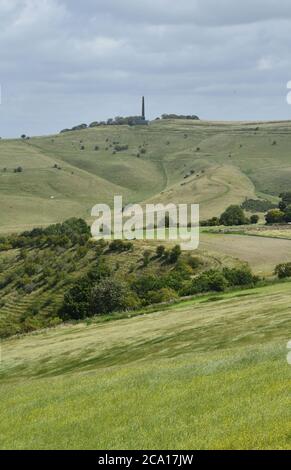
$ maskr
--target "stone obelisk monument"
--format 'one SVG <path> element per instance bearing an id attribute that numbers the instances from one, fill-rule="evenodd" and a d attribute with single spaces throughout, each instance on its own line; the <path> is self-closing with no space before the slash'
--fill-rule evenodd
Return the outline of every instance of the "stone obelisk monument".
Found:
<path id="1" fill-rule="evenodd" d="M 145 120 L 145 99 L 143 95 L 142 100 L 142 119 Z"/>

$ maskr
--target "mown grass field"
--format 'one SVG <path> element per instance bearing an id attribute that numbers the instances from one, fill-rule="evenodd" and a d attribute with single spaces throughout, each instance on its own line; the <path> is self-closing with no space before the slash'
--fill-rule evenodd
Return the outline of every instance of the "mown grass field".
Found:
<path id="1" fill-rule="evenodd" d="M 291 370 L 286 361 L 286 346 L 291 334 L 290 301 L 290 282 L 217 296 L 206 296 L 171 307 L 164 311 L 100 324 L 84 323 L 66 326 L 2 342 L 0 448 L 5 449 L 214 449 L 288 449 L 291 444 L 291 422 L 290 399 Z"/>
<path id="2" fill-rule="evenodd" d="M 63 220 L 73 215 L 84 217 L 89 221 L 91 209 L 98 202 L 112 203 L 113 194 L 122 194 L 125 203 L 150 201 L 167 202 L 200 202 L 202 218 L 218 215 L 231 203 L 240 203 L 247 197 L 252 198 L 258 196 L 275 200 L 280 191 L 289 189 L 291 166 L 289 151 L 291 122 L 259 123 L 223 123 L 191 121 L 156 121 L 147 126 L 128 127 L 122 126 L 100 127 L 52 136 L 32 138 L 28 140 L 0 140 L 0 192 L 2 204 L 0 231 L 5 232 L 22 230 L 38 225 L 44 225 Z M 128 150 L 114 152 L 116 142 L 121 145 L 128 145 Z M 24 169 L 22 173 L 14 173 L 14 169 L 20 166 Z"/>
<path id="3" fill-rule="evenodd" d="M 275 268 L 278 264 L 291 261 L 291 240 L 274 237 L 274 231 L 267 232 L 264 236 L 245 235 L 235 234 L 206 233 L 202 232 L 200 235 L 200 244 L 199 248 L 213 254 L 217 253 L 226 255 L 247 262 L 255 273 L 261 276 L 269 276 L 273 274 Z"/>

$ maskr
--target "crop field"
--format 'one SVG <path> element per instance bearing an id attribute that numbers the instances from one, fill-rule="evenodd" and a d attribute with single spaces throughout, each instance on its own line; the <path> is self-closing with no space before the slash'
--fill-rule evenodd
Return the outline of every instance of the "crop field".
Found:
<path id="1" fill-rule="evenodd" d="M 270 276 L 273 272 L 276 265 L 286 262 L 291 261 L 291 240 L 276 238 L 266 236 L 260 236 L 233 234 L 202 233 L 200 235 L 200 248 L 209 252 L 224 254 L 244 261 L 249 263 L 255 273 L 261 276 Z"/>
<path id="2" fill-rule="evenodd" d="M 248 449 L 290 448 L 290 398 L 291 370 L 286 361 L 286 344 L 290 337 L 290 283 L 284 283 L 266 287 L 216 296 L 206 296 L 170 307 L 165 311 L 100 324 L 92 322 L 66 326 L 2 342 L 0 445 L 2 449 L 179 449 L 237 448 Z"/>

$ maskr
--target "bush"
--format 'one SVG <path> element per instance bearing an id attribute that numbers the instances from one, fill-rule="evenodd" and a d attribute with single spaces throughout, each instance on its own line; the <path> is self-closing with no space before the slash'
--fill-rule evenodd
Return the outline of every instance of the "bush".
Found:
<path id="1" fill-rule="evenodd" d="M 178 298 L 178 294 L 172 289 L 168 288 L 163 288 L 157 291 L 149 291 L 147 297 L 147 305 L 159 303 L 168 302 L 175 300 Z"/>
<path id="2" fill-rule="evenodd" d="M 92 285 L 94 283 L 98 282 L 103 279 L 108 277 L 111 275 L 111 271 L 109 267 L 105 262 L 101 261 L 101 262 L 92 267 L 85 278 L 85 279 L 89 280 L 87 282 Z"/>
<path id="3" fill-rule="evenodd" d="M 236 205 L 230 205 L 226 210 L 221 216 L 220 219 L 220 224 L 223 225 L 227 226 L 242 225 L 246 223 L 246 218 L 244 212 L 242 208 Z"/>
<path id="4" fill-rule="evenodd" d="M 104 279 L 92 289 L 90 301 L 90 312 L 92 315 L 101 314 L 105 314 L 125 310 L 129 308 L 134 308 L 138 305 L 138 300 L 133 294 L 125 283 L 115 279 Z"/>
<path id="5" fill-rule="evenodd" d="M 229 286 L 253 286 L 256 282 L 256 278 L 252 273 L 249 267 L 240 267 L 238 268 L 224 268 L 223 270 L 223 274 L 228 283 Z"/>
<path id="6" fill-rule="evenodd" d="M 205 226 L 208 227 L 215 226 L 219 226 L 220 224 L 220 219 L 216 217 L 212 217 L 211 219 L 205 220 L 200 221 L 200 225 L 201 227 Z M 188 226 L 189 229 L 191 227 L 191 223 L 189 223 Z"/>
<path id="7" fill-rule="evenodd" d="M 109 245 L 109 251 L 115 252 L 119 252 L 130 251 L 133 249 L 133 243 L 131 242 L 126 242 L 122 240 L 113 240 Z"/>
<path id="8" fill-rule="evenodd" d="M 285 214 L 279 209 L 272 209 L 265 215 L 265 219 L 267 224 L 283 223 L 284 222 Z"/>
<path id="9" fill-rule="evenodd" d="M 143 275 L 133 281 L 132 286 L 131 286 L 134 292 L 141 298 L 147 297 L 146 296 L 149 291 L 153 291 L 158 290 L 166 286 L 165 285 L 163 278 L 152 275 Z"/>
<path id="10" fill-rule="evenodd" d="M 179 292 L 183 286 L 186 280 L 190 279 L 190 276 L 188 272 L 178 270 L 176 271 L 172 271 L 166 275 L 161 278 L 161 282 L 163 286 L 163 287 L 167 287 L 176 291 L 177 292 Z"/>
<path id="11" fill-rule="evenodd" d="M 227 286 L 227 282 L 222 272 L 214 270 L 210 270 L 197 277 L 191 281 L 185 284 L 185 286 L 181 289 L 180 294 L 184 296 L 213 291 L 219 292 L 223 292 Z"/>
<path id="12" fill-rule="evenodd" d="M 156 253 L 159 258 L 163 257 L 166 249 L 165 250 L 165 246 L 161 245 L 157 247 L 156 252 Z"/>
<path id="13" fill-rule="evenodd" d="M 202 262 L 200 258 L 189 255 L 186 259 L 187 264 L 194 270 L 198 269 L 202 264 Z"/>
<path id="14" fill-rule="evenodd" d="M 290 223 L 291 221 L 291 206 L 290 204 L 285 208 L 284 212 L 285 216 L 284 214 L 284 220 L 286 223 Z"/>
<path id="15" fill-rule="evenodd" d="M 278 196 L 282 199 L 281 200 L 279 204 L 279 209 L 283 211 L 285 210 L 287 206 L 291 204 L 291 192 L 286 192 L 282 193 Z"/>
<path id="16" fill-rule="evenodd" d="M 176 263 L 181 255 L 181 249 L 180 245 L 176 245 L 170 252 L 169 254 L 168 261 L 173 264 Z"/>
<path id="17" fill-rule="evenodd" d="M 190 278 L 193 273 L 193 271 L 191 267 L 187 262 L 185 259 L 179 259 L 175 266 L 174 270 L 172 270 L 170 274 L 172 274 L 174 273 L 180 276 L 181 278 L 186 279 Z"/>
<path id="18" fill-rule="evenodd" d="M 128 145 L 123 145 L 117 144 L 116 146 L 115 144 L 114 151 L 117 152 L 127 151 L 129 147 Z"/>
<path id="19" fill-rule="evenodd" d="M 242 203 L 241 207 L 245 210 L 251 212 L 265 212 L 271 209 L 272 209 L 276 208 L 276 205 L 272 203 L 267 200 L 253 199 L 247 199 Z"/>
<path id="20" fill-rule="evenodd" d="M 289 262 L 287 263 L 285 263 L 277 265 L 274 272 L 278 277 L 280 279 L 291 277 L 291 263 Z"/>
<path id="21" fill-rule="evenodd" d="M 59 311 L 59 315 L 63 320 L 73 319 L 77 320 L 86 318 L 89 313 L 90 295 L 91 287 L 86 278 L 80 280 L 65 294 L 64 299 L 63 305 Z"/>

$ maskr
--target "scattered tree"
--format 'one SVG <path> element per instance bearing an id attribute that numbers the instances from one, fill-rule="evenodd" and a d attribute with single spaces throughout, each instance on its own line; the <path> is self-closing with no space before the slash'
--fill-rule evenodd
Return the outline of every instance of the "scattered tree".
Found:
<path id="1" fill-rule="evenodd" d="M 222 225 L 229 226 L 242 225 L 246 223 L 247 221 L 244 212 L 241 207 L 240 207 L 236 205 L 230 205 L 226 210 L 221 216 L 220 219 L 220 224 Z"/>

